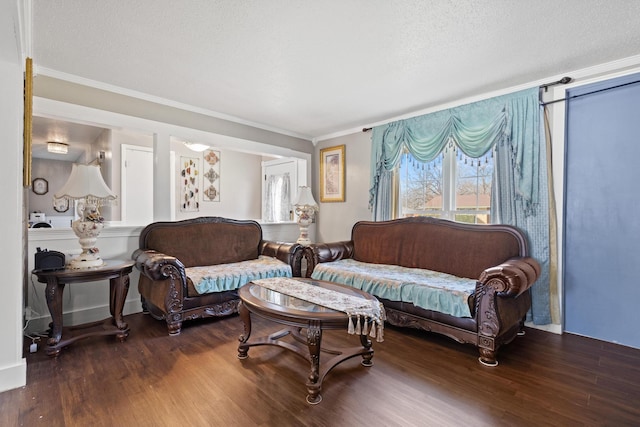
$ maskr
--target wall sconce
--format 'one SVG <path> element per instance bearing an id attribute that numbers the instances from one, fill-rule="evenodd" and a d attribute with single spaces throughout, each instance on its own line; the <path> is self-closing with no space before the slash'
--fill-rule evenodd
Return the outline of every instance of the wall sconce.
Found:
<path id="1" fill-rule="evenodd" d="M 295 203 L 295 211 L 298 216 L 298 222 L 300 230 L 300 235 L 296 242 L 297 243 L 306 246 L 312 244 L 308 236 L 308 227 L 313 221 L 315 214 L 319 209 L 317 204 L 312 195 L 310 187 L 300 185 Z"/>
<path id="2" fill-rule="evenodd" d="M 48 143 L 47 141 L 47 151 L 51 153 L 60 154 L 67 154 L 68 152 L 68 144 L 66 143 L 53 141 L 49 141 Z"/>
<path id="3" fill-rule="evenodd" d="M 56 199 L 65 199 L 69 201 L 79 200 L 77 211 L 80 218 L 72 222 L 72 228 L 78 239 L 83 252 L 68 263 L 68 267 L 74 269 L 82 269 L 101 266 L 105 263 L 98 254 L 99 250 L 95 245 L 97 238 L 104 226 L 104 218 L 100 216 L 99 207 L 112 202 L 117 197 L 104 182 L 98 165 L 91 165 L 73 164 L 71 173 L 66 183 L 54 196 L 54 204 Z"/>

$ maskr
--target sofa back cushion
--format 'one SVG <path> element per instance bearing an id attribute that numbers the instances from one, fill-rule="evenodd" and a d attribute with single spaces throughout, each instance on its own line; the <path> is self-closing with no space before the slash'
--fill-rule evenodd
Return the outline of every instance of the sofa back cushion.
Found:
<path id="1" fill-rule="evenodd" d="M 525 237 L 519 229 L 505 225 L 473 225 L 426 217 L 414 217 L 380 222 L 362 221 L 355 224 L 352 230 L 352 238 L 354 246 L 353 258 L 358 261 L 382 264 L 392 264 L 415 268 L 423 268 L 468 278 L 477 279 L 484 269 L 498 265 L 510 258 L 527 255 L 527 245 Z"/>
<path id="2" fill-rule="evenodd" d="M 262 231 L 260 226 L 257 222 L 248 220 L 235 220 L 218 217 L 201 217 L 199 218 L 168 222 L 156 222 L 147 226 L 140 234 L 139 245 L 140 249 L 151 249 L 178 258 L 187 267 L 214 265 L 245 261 L 258 258 L 260 243 L 262 239 Z"/>

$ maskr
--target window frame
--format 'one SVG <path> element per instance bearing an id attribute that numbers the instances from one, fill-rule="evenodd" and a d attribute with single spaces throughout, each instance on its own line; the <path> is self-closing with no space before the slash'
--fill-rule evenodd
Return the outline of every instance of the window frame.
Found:
<path id="1" fill-rule="evenodd" d="M 478 210 L 480 209 L 469 210 L 471 209 L 459 210 L 456 209 L 456 194 L 457 188 L 458 156 L 459 148 L 446 150 L 439 154 L 442 158 L 442 199 L 443 201 L 441 209 L 426 210 L 417 212 L 415 214 L 440 218 L 458 222 L 463 222 L 455 220 L 457 215 L 471 215 L 475 218 L 473 223 L 477 223 L 478 215 L 487 215 L 490 224 L 491 214 L 491 205 L 488 209 Z M 400 218 L 405 217 L 402 212 L 402 195 L 401 190 L 403 177 L 401 175 L 401 162 L 395 167 L 393 177 L 394 181 L 393 214 L 395 218 Z M 496 177 L 492 175 L 492 181 Z"/>

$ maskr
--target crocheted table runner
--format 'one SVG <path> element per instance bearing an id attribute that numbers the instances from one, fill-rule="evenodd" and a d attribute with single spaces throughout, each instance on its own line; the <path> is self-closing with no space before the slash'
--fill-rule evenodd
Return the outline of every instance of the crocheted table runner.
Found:
<path id="1" fill-rule="evenodd" d="M 382 343 L 385 314 L 382 304 L 376 300 L 370 300 L 356 296 L 343 293 L 318 286 L 314 286 L 304 282 L 287 278 L 267 278 L 251 281 L 255 284 L 271 290 L 338 311 L 344 312 L 349 316 L 348 334 L 357 334 L 368 335 Z M 356 319 L 354 324 L 353 317 Z"/>

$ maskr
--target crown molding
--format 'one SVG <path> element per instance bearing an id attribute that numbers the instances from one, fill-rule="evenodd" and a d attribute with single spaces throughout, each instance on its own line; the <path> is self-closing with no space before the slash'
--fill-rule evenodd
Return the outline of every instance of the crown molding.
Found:
<path id="1" fill-rule="evenodd" d="M 14 0 L 16 4 L 15 13 L 15 21 L 17 26 L 16 33 L 17 33 L 18 49 L 24 63 L 27 58 L 32 58 L 33 55 L 32 30 L 33 17 L 32 12 L 32 0 Z"/>
<path id="2" fill-rule="evenodd" d="M 284 135 L 309 141 L 312 139 L 309 135 L 305 135 L 274 127 L 259 123 L 253 122 L 234 116 L 175 101 L 141 92 L 93 80 L 41 66 L 34 64 L 34 75 L 42 75 L 53 78 L 118 94 L 158 104 L 225 120 L 235 123 L 252 127 L 267 131 Z"/>
<path id="3" fill-rule="evenodd" d="M 630 57 L 550 76 L 527 83 L 445 103 L 393 117 L 384 120 L 315 137 L 285 130 L 246 120 L 233 116 L 143 93 L 47 68 L 34 65 L 34 75 L 40 74 L 54 78 L 151 102 L 158 104 L 193 112 L 268 131 L 310 141 L 315 147 L 319 142 L 361 132 L 363 128 L 370 128 L 401 120 L 435 112 L 515 92 L 544 84 L 549 81 L 553 81 L 565 76 L 570 76 L 573 80 L 570 85 L 575 86 L 587 83 L 607 77 L 613 77 L 612 74 L 624 74 L 640 66 L 640 54 Z M 30 10 L 31 0 L 26 0 L 25 10 Z"/>
<path id="4" fill-rule="evenodd" d="M 566 76 L 570 76 L 573 80 L 567 87 L 573 87 L 599 80 L 606 78 L 612 78 L 637 71 L 640 66 L 640 55 L 633 56 L 589 67 L 547 77 L 528 83 L 499 90 L 486 93 L 481 95 L 470 97 L 412 112 L 399 116 L 353 128 L 321 136 L 315 137 L 311 140 L 315 147 L 318 142 L 360 132 L 365 128 L 371 128 L 389 123 L 435 112 L 515 92 L 544 84 L 550 81 L 554 81 Z"/>

